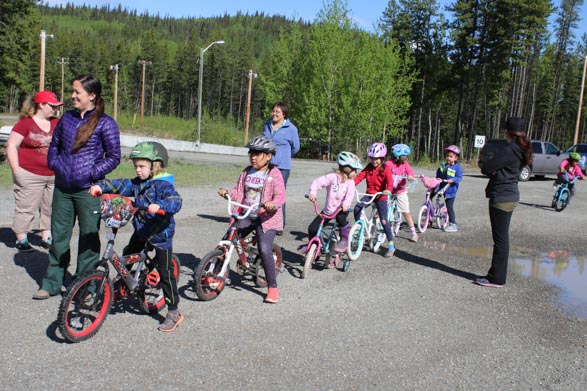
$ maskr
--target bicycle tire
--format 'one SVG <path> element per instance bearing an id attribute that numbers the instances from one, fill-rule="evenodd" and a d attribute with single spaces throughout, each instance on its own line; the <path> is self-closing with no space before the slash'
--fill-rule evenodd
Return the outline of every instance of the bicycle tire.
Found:
<path id="1" fill-rule="evenodd" d="M 430 212 L 429 207 L 427 204 L 423 204 L 418 213 L 418 218 L 417 223 L 418 229 L 420 233 L 424 233 L 428 227 L 430 220 Z"/>
<path id="2" fill-rule="evenodd" d="M 347 250 L 348 257 L 353 261 L 357 260 L 360 256 L 363 248 L 364 243 L 363 224 L 356 222 L 351 228 L 349 234 L 349 238 Z"/>
<path id="3" fill-rule="evenodd" d="M 561 189 L 560 193 L 556 201 L 555 205 L 555 209 L 558 213 L 565 209 L 569 202 L 570 193 L 568 189 L 564 188 L 565 189 Z"/>
<path id="4" fill-rule="evenodd" d="M 314 262 L 317 257 L 318 246 L 316 243 L 312 243 L 308 248 L 305 255 L 305 259 L 304 266 L 301 277 L 304 279 L 308 276 Z"/>
<path id="5" fill-rule="evenodd" d="M 105 271 L 99 270 L 92 270 L 82 274 L 75 278 L 68 288 L 67 291 L 60 304 L 58 315 L 58 326 L 63 337 L 72 342 L 80 342 L 88 339 L 94 336 L 98 331 L 107 317 L 112 303 L 113 293 L 113 286 Z"/>
<path id="6" fill-rule="evenodd" d="M 219 249 L 215 249 L 204 256 L 200 261 L 193 274 L 194 283 L 196 294 L 200 300 L 205 301 L 215 300 L 225 287 L 225 281 L 224 279 L 228 277 L 229 269 L 227 269 L 223 277 L 217 274 L 222 270 L 225 260 L 225 252 Z M 219 276 L 223 279 L 218 279 Z"/>
<path id="7" fill-rule="evenodd" d="M 439 209 L 438 215 L 436 218 L 436 223 L 439 229 L 444 229 L 448 224 L 449 220 L 447 207 L 443 204 Z"/>
<path id="8" fill-rule="evenodd" d="M 142 310 L 147 313 L 152 314 L 160 312 L 164 308 L 166 304 L 161 282 L 160 282 L 155 286 L 151 286 L 147 285 L 146 279 L 143 279 L 144 288 L 140 291 L 139 297 Z M 179 276 L 181 265 L 179 258 L 173 253 L 171 262 L 172 264 L 172 272 L 177 282 Z"/>
<path id="9" fill-rule="evenodd" d="M 394 204 L 390 214 L 390 222 L 393 234 L 395 236 L 398 234 L 401 227 L 402 219 L 402 214 L 398 211 L 397 206 L 394 202 Z"/>
<path id="10" fill-rule="evenodd" d="M 255 262 L 255 279 L 254 277 L 255 286 L 259 288 L 267 287 L 268 284 L 266 278 L 265 270 L 261 256 L 257 255 Z M 273 242 L 272 252 L 275 263 L 276 277 L 282 267 L 282 248 Z"/>

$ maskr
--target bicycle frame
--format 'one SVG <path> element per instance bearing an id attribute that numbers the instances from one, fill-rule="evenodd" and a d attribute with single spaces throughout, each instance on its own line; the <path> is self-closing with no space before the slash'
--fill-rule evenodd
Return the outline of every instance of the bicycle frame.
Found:
<path id="1" fill-rule="evenodd" d="M 362 193 L 356 192 L 357 202 L 363 204 L 359 219 L 352 225 L 349 235 L 349 243 L 347 249 L 348 256 L 353 261 L 358 259 L 362 251 L 365 240 L 366 240 L 371 250 L 376 251 L 385 239 L 385 235 L 381 220 L 376 207 L 374 203 L 377 198 L 383 194 L 383 192 L 378 192 L 374 194 Z M 370 214 L 366 209 L 371 208 Z M 362 200 L 367 197 L 369 199 Z"/>
<path id="2" fill-rule="evenodd" d="M 434 189 L 428 189 L 426 193 L 426 198 L 419 211 L 417 224 L 418 228 L 421 233 L 425 232 L 430 224 L 432 219 L 436 219 L 436 223 L 439 229 L 443 229 L 448 223 L 447 211 L 446 210 L 444 195 L 449 186 L 447 185 L 441 187 L 432 200 L 431 194 Z"/>
<path id="3" fill-rule="evenodd" d="M 316 235 L 309 240 L 308 245 L 308 250 L 312 244 L 317 244 L 318 250 L 315 254 L 313 261 L 316 261 L 321 254 L 326 254 L 330 252 L 330 248 L 334 238 L 336 234 L 337 228 L 335 222 L 329 232 L 325 232 L 325 235 L 322 235 L 324 229 L 325 221 L 330 220 L 336 217 L 341 210 L 342 209 L 337 210 L 333 215 L 326 215 L 319 211 L 317 202 L 313 202 L 316 215 L 318 215 L 321 219 Z"/>

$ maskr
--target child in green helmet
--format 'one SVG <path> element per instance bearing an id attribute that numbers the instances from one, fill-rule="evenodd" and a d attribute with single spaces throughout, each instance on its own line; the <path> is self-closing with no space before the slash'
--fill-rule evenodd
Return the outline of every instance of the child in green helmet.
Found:
<path id="1" fill-rule="evenodd" d="M 580 167 L 579 162 L 581 158 L 580 154 L 576 152 L 571 152 L 568 158 L 562 161 L 559 166 L 559 171 L 557 175 L 557 179 L 556 184 L 560 183 L 564 183 L 568 181 L 572 181 L 575 177 L 579 180 L 584 180 L 584 175 Z M 574 184 L 569 184 L 569 189 L 571 193 L 571 197 L 574 196 L 575 191 Z"/>
<path id="2" fill-rule="evenodd" d="M 137 144 L 132 150 L 130 156 L 135 167 L 136 177 L 132 179 L 124 178 L 108 180 L 100 180 L 88 190 L 93 197 L 103 193 L 112 193 L 134 198 L 134 206 L 138 208 L 133 220 L 133 224 L 135 231 L 123 253 L 125 255 L 136 253 L 142 250 L 148 241 L 156 250 L 155 263 L 160 275 L 160 279 L 168 310 L 165 321 L 157 329 L 163 332 L 172 332 L 183 322 L 184 317 L 178 310 L 179 297 L 177 285 L 178 271 L 173 265 L 172 239 L 175 231 L 174 215 L 181 209 L 182 199 L 174 187 L 174 176 L 165 171 L 168 164 L 168 154 L 164 146 L 160 143 L 148 141 Z M 164 215 L 156 214 L 160 209 L 165 211 Z"/>

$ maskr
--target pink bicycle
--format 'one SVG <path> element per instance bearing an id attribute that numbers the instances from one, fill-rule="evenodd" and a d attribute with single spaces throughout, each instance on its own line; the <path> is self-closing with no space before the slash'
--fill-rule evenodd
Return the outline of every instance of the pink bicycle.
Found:
<path id="1" fill-rule="evenodd" d="M 444 229 L 448 223 L 448 212 L 445 203 L 444 194 L 448 186 L 441 186 L 434 195 L 433 192 L 443 181 L 443 179 L 427 177 L 420 175 L 420 178 L 427 190 L 425 202 L 422 205 L 418 214 L 417 224 L 419 232 L 423 233 L 432 223 L 432 219 L 436 219 L 436 224 L 440 229 Z"/>

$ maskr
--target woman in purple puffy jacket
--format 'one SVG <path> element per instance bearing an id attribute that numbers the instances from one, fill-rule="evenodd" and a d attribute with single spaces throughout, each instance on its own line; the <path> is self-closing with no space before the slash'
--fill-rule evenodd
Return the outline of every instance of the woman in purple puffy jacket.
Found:
<path id="1" fill-rule="evenodd" d="M 114 120 L 104 113 L 104 102 L 101 95 L 101 83 L 94 75 L 81 75 L 73 81 L 72 101 L 74 109 L 65 113 L 55 128 L 48 154 L 48 165 L 55 173 L 55 187 L 53 195 L 53 211 L 51 225 L 53 241 L 49 251 L 49 264 L 40 288 L 33 296 L 34 299 L 42 300 L 59 294 L 70 262 L 70 242 L 75 221 L 78 220 L 79 232 L 76 275 L 92 269 L 99 260 L 100 242 L 99 236 L 100 214 L 94 212 L 99 211 L 100 199 L 91 196 L 87 191 L 95 181 L 103 179 L 120 164 L 120 136 L 118 126 Z"/>

